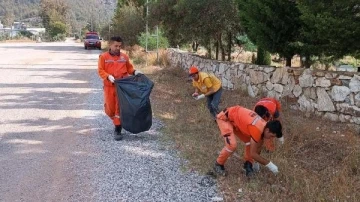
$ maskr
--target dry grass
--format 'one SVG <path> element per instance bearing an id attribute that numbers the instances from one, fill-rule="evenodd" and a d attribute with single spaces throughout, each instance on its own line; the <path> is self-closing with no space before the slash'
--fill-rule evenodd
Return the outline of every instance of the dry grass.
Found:
<path id="1" fill-rule="evenodd" d="M 134 46 L 130 48 L 127 48 L 126 50 L 129 54 L 132 61 L 135 65 L 144 66 L 162 66 L 160 67 L 168 66 L 169 63 L 168 62 L 166 56 L 166 50 L 162 49 L 159 49 L 159 51 L 158 56 L 156 51 L 154 51 L 146 53 L 143 48 L 142 48 L 139 46 Z"/>
<path id="2" fill-rule="evenodd" d="M 273 176 L 266 168 L 262 167 L 260 172 L 253 178 L 247 179 L 241 169 L 243 164 L 242 158 L 243 144 L 239 143 L 237 153 L 230 158 L 226 165 L 228 176 L 217 180 L 221 191 L 225 197 L 225 201 L 357 201 L 360 196 L 360 158 L 359 137 L 346 125 L 329 122 L 315 117 L 307 118 L 302 114 L 288 109 L 289 101 L 284 100 L 283 107 L 282 120 L 284 124 L 284 131 L 286 143 L 271 154 L 266 153 L 262 154 L 279 166 L 280 172 L 279 176 Z M 179 68 L 163 68 L 150 66 L 142 69 L 156 84 L 152 93 L 152 103 L 155 117 L 161 119 L 166 126 L 163 130 L 167 139 L 171 141 L 174 149 L 179 150 L 184 158 L 188 161 L 187 169 L 194 170 L 205 173 L 211 168 L 219 152 L 223 146 L 223 141 L 220 137 L 219 132 L 206 107 L 206 100 L 196 101 L 190 96 L 193 91 L 185 72 Z M 256 100 L 239 91 L 225 91 L 222 98 L 221 108 L 238 104 L 250 108 L 255 104 Z"/>
<path id="3" fill-rule="evenodd" d="M 36 43 L 36 41 L 26 38 L 22 38 L 24 39 L 16 39 L 1 41 L 0 42 L 5 43 Z"/>
<path id="4" fill-rule="evenodd" d="M 276 177 L 264 167 L 251 179 L 246 178 L 242 170 L 243 161 L 241 157 L 243 153 L 243 143 L 239 142 L 238 150 L 228 161 L 225 166 L 229 176 L 217 179 L 219 187 L 227 202 L 242 201 L 357 201 L 360 196 L 360 137 L 355 135 L 354 131 L 346 125 L 327 121 L 316 117 L 306 118 L 304 114 L 289 109 L 292 100 L 282 100 L 283 107 L 282 120 L 284 126 L 285 144 L 281 146 L 279 145 L 274 153 L 263 153 L 264 157 L 272 160 L 279 168 L 280 174 Z M 195 170 L 204 174 L 211 168 L 219 152 L 223 146 L 223 142 L 216 124 L 212 119 L 207 109 L 205 100 L 195 101 L 191 96 L 193 90 L 185 72 L 179 68 L 169 68 L 164 52 L 160 55 L 161 66 L 156 66 L 151 61 L 156 61 L 156 54 L 148 53 L 148 66 L 144 64 L 145 53 L 139 49 L 126 50 L 133 60 L 143 57 L 142 62 L 135 64 L 135 69 L 140 69 L 156 83 L 151 96 L 154 117 L 162 120 L 165 126 L 163 130 L 166 142 L 171 143 L 173 149 L 178 150 L 187 162 L 186 169 Z M 244 93 L 240 91 L 224 91 L 219 108 L 236 105 L 240 105 L 251 108 L 259 98 L 250 98 Z"/>

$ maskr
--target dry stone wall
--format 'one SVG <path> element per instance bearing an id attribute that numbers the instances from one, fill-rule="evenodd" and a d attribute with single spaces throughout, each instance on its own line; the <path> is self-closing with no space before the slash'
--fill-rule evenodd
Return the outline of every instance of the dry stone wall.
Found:
<path id="1" fill-rule="evenodd" d="M 273 97 L 280 99 L 287 97 L 296 102 L 290 108 L 303 111 L 307 114 L 315 114 L 334 121 L 338 121 L 348 123 L 354 123 L 360 125 L 360 75 L 355 72 L 340 72 L 312 71 L 311 69 L 291 68 L 277 68 L 270 66 L 262 66 L 251 64 L 228 62 L 206 59 L 190 53 L 181 51 L 177 49 L 168 49 L 168 58 L 172 66 L 180 67 L 187 71 L 191 65 L 195 65 L 202 71 L 213 73 L 221 79 L 223 87 L 227 89 L 241 89 L 248 92 L 250 97 L 263 96 Z"/>

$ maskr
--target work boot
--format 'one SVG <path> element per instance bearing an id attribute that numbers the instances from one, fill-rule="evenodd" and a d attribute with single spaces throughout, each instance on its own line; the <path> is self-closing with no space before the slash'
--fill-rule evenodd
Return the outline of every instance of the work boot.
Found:
<path id="1" fill-rule="evenodd" d="M 117 141 L 119 141 L 123 139 L 123 134 L 121 133 L 122 129 L 121 125 L 117 125 L 116 127 L 115 125 L 114 135 L 114 139 Z"/>
<path id="2" fill-rule="evenodd" d="M 216 162 L 213 168 L 214 172 L 218 175 L 223 176 L 227 175 L 226 174 L 225 170 L 224 165 L 221 165 Z"/>
<path id="3" fill-rule="evenodd" d="M 246 176 L 251 176 L 254 172 L 253 167 L 251 162 L 247 161 L 244 163 L 244 167 L 243 168 L 246 173 Z"/>

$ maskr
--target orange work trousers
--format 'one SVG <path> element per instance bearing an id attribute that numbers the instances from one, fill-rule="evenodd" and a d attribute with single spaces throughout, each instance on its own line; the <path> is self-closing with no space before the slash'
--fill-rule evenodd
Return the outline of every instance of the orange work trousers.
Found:
<path id="1" fill-rule="evenodd" d="M 243 134 L 233 126 L 233 124 L 229 121 L 228 120 L 224 112 L 220 112 L 217 116 L 217 123 L 220 130 L 221 134 L 224 139 L 225 146 L 224 147 L 221 151 L 217 159 L 217 163 L 221 165 L 224 165 L 227 160 L 237 148 L 237 142 L 236 137 L 238 137 L 241 141 L 245 143 L 244 160 L 244 161 L 248 161 L 252 163 L 254 162 L 250 154 L 250 142 L 251 138 L 250 137 Z"/>
<path id="2" fill-rule="evenodd" d="M 116 125 L 121 125 L 120 116 L 120 110 L 116 91 L 115 86 L 104 86 L 104 98 L 105 102 L 104 107 L 105 112 L 112 120 L 115 126 Z"/>

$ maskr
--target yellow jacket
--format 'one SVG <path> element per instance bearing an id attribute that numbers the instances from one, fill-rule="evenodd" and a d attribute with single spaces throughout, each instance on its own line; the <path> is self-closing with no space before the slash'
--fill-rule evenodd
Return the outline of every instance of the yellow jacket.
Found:
<path id="1" fill-rule="evenodd" d="M 200 92 L 206 94 L 208 91 L 209 93 L 210 88 L 213 88 L 215 92 L 219 90 L 221 87 L 221 82 L 214 74 L 210 74 L 203 72 L 199 72 L 199 77 L 198 81 L 194 81 L 193 79 L 193 86 L 197 88 Z"/>

